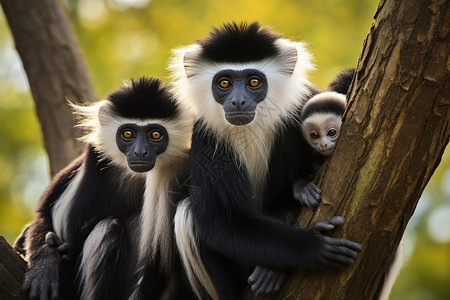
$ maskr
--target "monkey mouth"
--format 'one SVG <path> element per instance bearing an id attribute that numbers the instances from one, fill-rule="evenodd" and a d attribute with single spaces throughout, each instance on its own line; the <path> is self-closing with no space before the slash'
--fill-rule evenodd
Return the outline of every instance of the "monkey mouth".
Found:
<path id="1" fill-rule="evenodd" d="M 140 173 L 147 172 L 153 169 L 155 162 L 153 161 L 151 162 L 145 161 L 143 162 L 129 162 L 128 165 L 129 167 L 132 171 Z"/>
<path id="2" fill-rule="evenodd" d="M 319 152 L 320 154 L 325 156 L 329 156 L 333 153 L 334 149 L 334 147 L 332 148 L 327 149 L 323 150 L 320 150 Z"/>
<path id="3" fill-rule="evenodd" d="M 255 116 L 255 112 L 227 112 L 229 113 L 225 113 L 225 117 L 228 122 L 233 125 L 238 126 L 246 125 L 250 123 L 254 120 Z"/>

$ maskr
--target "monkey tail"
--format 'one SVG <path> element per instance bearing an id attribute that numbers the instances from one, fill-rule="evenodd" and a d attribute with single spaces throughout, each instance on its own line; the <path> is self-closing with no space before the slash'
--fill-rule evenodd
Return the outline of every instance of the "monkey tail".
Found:
<path id="1" fill-rule="evenodd" d="M 120 299 L 121 291 L 124 291 L 124 276 L 126 269 L 128 259 L 127 254 L 127 241 L 123 225 L 117 219 L 107 218 L 98 223 L 89 235 L 84 244 L 79 270 L 81 295 L 81 299 L 89 300 L 102 299 Z"/>
<path id="2" fill-rule="evenodd" d="M 174 220 L 175 230 L 175 237 L 177 246 L 189 281 L 195 294 L 200 299 L 204 298 L 201 296 L 205 293 L 203 291 L 204 289 L 213 300 L 219 299 L 213 283 L 203 263 L 199 252 L 197 239 L 196 237 L 193 219 L 190 210 L 190 200 L 188 197 L 178 205 Z"/>
<path id="3" fill-rule="evenodd" d="M 349 90 L 351 84 L 354 76 L 356 72 L 356 68 L 353 68 L 342 71 L 336 77 L 328 86 L 328 90 L 337 92 L 346 95 Z"/>
<path id="4" fill-rule="evenodd" d="M 394 255 L 389 263 L 388 267 L 384 274 L 375 294 L 373 300 L 388 300 L 390 292 L 394 284 L 396 279 L 400 272 L 403 264 L 403 251 L 404 253 L 403 239 L 402 239 Z"/>

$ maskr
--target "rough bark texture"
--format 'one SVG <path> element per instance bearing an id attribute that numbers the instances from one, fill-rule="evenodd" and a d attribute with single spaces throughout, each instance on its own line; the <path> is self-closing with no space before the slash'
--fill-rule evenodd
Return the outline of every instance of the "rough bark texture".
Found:
<path id="1" fill-rule="evenodd" d="M 439 163 L 450 136 L 449 120 L 450 116 L 449 48 L 450 11 L 447 0 L 387 0 L 381 1 L 375 15 L 375 21 L 364 43 L 350 95 L 350 100 L 335 153 L 322 170 L 318 180 L 323 192 L 322 204 L 314 211 L 304 211 L 299 218 L 299 225 L 303 227 L 317 221 L 327 219 L 334 215 L 343 215 L 346 220 L 345 226 L 334 233 L 334 237 L 344 237 L 362 244 L 363 250 L 355 266 L 345 271 L 300 271 L 294 275 L 277 299 L 372 299 L 384 271 L 402 237 L 405 228 L 428 181 Z"/>
<path id="2" fill-rule="evenodd" d="M 42 130 L 45 148 L 49 157 L 51 173 L 53 175 L 79 154 L 83 146 L 75 141 L 80 133 L 78 129 L 73 128 L 75 123 L 71 112 L 66 103 L 66 99 L 76 103 L 88 100 L 95 100 L 95 95 L 84 60 L 67 17 L 60 3 L 56 0 L 0 0 L 3 9 L 14 39 L 16 47 L 24 66 L 34 100 L 37 114 Z"/>
<path id="3" fill-rule="evenodd" d="M 1 235 L 0 237 L 0 299 L 5 300 L 12 300 L 27 299 L 26 293 L 20 289 L 24 276 L 26 268 L 26 263 L 11 247 Z"/>

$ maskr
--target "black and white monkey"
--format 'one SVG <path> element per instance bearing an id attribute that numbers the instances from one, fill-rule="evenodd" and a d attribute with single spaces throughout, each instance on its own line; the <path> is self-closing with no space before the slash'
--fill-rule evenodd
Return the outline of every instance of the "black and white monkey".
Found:
<path id="1" fill-rule="evenodd" d="M 342 122 L 342 117 L 346 108 L 346 95 L 349 89 L 356 70 L 353 68 L 341 72 L 329 83 L 327 91 L 317 93 L 307 101 L 302 110 L 300 117 L 301 127 L 304 138 L 312 148 L 314 152 L 314 158 L 312 162 L 314 170 L 310 179 L 300 179 L 294 185 L 294 197 L 302 204 L 310 207 L 315 206 L 319 203 L 321 196 L 321 191 L 312 181 L 318 168 L 322 165 L 325 156 L 330 156 L 333 152 L 339 135 Z"/>
<path id="2" fill-rule="evenodd" d="M 175 235 L 189 279 L 199 298 L 208 297 L 215 299 L 239 299 L 251 269 L 258 265 L 268 268 L 289 269 L 298 267 L 313 268 L 342 268 L 353 264 L 361 248 L 359 244 L 343 239 L 332 238 L 321 234 L 320 229 L 331 229 L 340 224 L 333 218 L 317 228 L 301 229 L 278 219 L 279 207 L 293 206 L 297 203 L 292 194 L 292 187 L 295 180 L 309 176 L 311 172 L 308 162 L 312 154 L 311 148 L 301 137 L 299 116 L 304 102 L 311 97 L 312 89 L 306 77 L 307 70 L 311 69 L 310 56 L 303 44 L 285 39 L 268 28 L 260 28 L 259 23 L 241 24 L 230 23 L 212 31 L 209 36 L 184 49 L 176 50 L 171 64 L 177 97 L 191 106 L 198 117 L 193 130 L 190 158 L 190 198 L 178 206 L 175 218 Z"/>
<path id="3" fill-rule="evenodd" d="M 346 95 L 334 92 L 322 92 L 309 99 L 302 110 L 301 119 L 301 125 L 303 134 L 308 143 L 321 155 L 326 156 L 330 156 L 333 152 L 339 135 L 342 122 L 342 117 L 346 107 Z"/>
<path id="4" fill-rule="evenodd" d="M 319 167 L 321 163 L 321 158 L 331 155 L 335 149 L 335 145 L 340 133 L 343 115 L 346 108 L 346 96 L 355 73 L 355 69 L 348 69 L 339 73 L 333 81 L 328 86 L 328 91 L 320 93 L 310 98 L 304 106 L 301 116 L 302 130 L 304 137 L 319 156 L 316 160 Z M 403 257 L 403 241 L 401 241 L 382 278 L 373 300 L 383 300 L 387 299 L 394 283 L 401 269 Z M 314 193 L 314 189 L 301 189 L 305 185 L 300 181 L 294 184 L 294 196 L 301 201 L 304 199 L 317 199 L 316 203 L 311 202 L 313 206 L 320 200 L 320 192 Z M 310 193 L 309 197 L 304 197 L 302 193 Z M 274 275 L 274 280 L 277 279 Z"/>
<path id="5" fill-rule="evenodd" d="M 339 73 L 333 81 L 328 85 L 328 91 L 318 92 L 304 104 L 300 117 L 301 130 L 304 138 L 313 150 L 313 160 L 310 162 L 313 167 L 313 171 L 310 178 L 303 178 L 296 181 L 293 187 L 293 194 L 302 206 L 314 207 L 319 204 L 321 197 L 321 191 L 319 187 L 314 184 L 313 179 L 323 162 L 325 157 L 329 156 L 333 153 L 337 139 L 338 139 L 342 122 L 342 117 L 346 108 L 346 95 L 335 91 L 334 88 L 346 94 L 355 73 L 353 68 Z M 258 266 L 250 276 L 248 280 L 251 285 L 252 290 L 259 294 L 265 294 L 274 292 L 279 290 L 287 277 L 287 273 L 279 270 L 268 269 Z M 287 209 L 286 214 L 295 212 L 291 218 L 286 219 L 289 223 L 294 223 L 298 214 L 296 210 L 292 212 Z M 317 227 L 321 223 L 313 225 Z"/>
<path id="6" fill-rule="evenodd" d="M 86 152 L 55 176 L 40 201 L 34 221 L 25 231 L 25 250 L 29 268 L 25 277 L 24 287 L 29 290 L 30 296 L 45 299 L 58 296 L 62 299 L 126 299 L 133 288 L 132 275 L 135 266 L 143 269 L 146 287 L 156 299 L 166 283 L 166 274 L 172 268 L 174 249 L 172 220 L 174 215 L 176 202 L 185 196 L 182 186 L 188 165 L 188 152 L 193 121 L 175 100 L 167 88 L 157 79 L 140 78 L 109 94 L 106 99 L 87 107 L 74 106 L 76 112 L 82 116 L 81 126 L 88 130 L 83 139 L 87 144 Z M 68 260 L 61 261 L 60 241 L 52 241 L 55 235 L 69 245 Z M 146 292 L 134 292 L 140 296 Z"/>

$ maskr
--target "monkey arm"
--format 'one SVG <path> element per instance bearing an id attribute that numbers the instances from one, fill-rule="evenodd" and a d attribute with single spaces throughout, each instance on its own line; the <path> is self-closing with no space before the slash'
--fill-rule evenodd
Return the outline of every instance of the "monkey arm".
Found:
<path id="1" fill-rule="evenodd" d="M 215 251 L 241 262 L 273 268 L 314 267 L 318 268 L 323 267 L 341 268 L 353 264 L 360 249 L 359 244 L 343 239 L 338 239 L 327 237 L 312 229 L 300 229 L 273 218 L 264 216 L 256 210 L 250 202 L 252 192 L 248 181 L 236 162 L 234 156 L 228 148 L 219 144 L 213 148 L 209 146 L 214 138 L 204 132 L 198 132 L 194 131 L 191 152 L 191 187 L 192 210 L 198 234 L 199 240 Z"/>
<path id="2" fill-rule="evenodd" d="M 64 245 L 59 239 L 55 239 L 56 234 L 53 233 L 53 225 L 51 212 L 51 208 L 64 191 L 79 168 L 81 164 L 81 160 L 77 160 L 56 175 L 42 197 L 39 204 L 35 220 L 25 228 L 25 243 L 26 258 L 29 268 L 26 273 L 23 288 L 29 291 L 30 297 L 39 297 L 46 300 L 49 294 L 53 297 L 58 297 L 59 279 L 59 268 L 61 261 L 61 253 L 64 253 L 67 246 L 60 248 L 59 247 Z"/>

